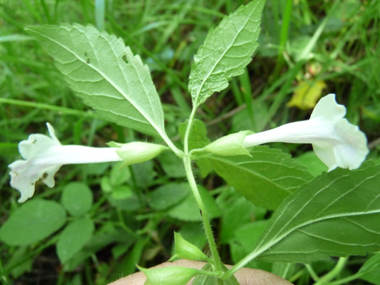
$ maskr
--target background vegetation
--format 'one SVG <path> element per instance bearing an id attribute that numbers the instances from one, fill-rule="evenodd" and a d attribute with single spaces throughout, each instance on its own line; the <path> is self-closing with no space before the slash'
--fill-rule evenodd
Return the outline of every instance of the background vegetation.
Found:
<path id="1" fill-rule="evenodd" d="M 19 193 L 9 187 L 9 177 L 7 165 L 19 157 L 17 144 L 33 133 L 46 133 L 46 122 L 52 123 L 62 143 L 101 146 L 110 141 L 129 142 L 138 139 L 153 141 L 138 133 L 101 120 L 69 89 L 44 49 L 23 31 L 29 25 L 71 23 L 90 24 L 122 38 L 150 67 L 155 84 L 164 105 L 167 133 L 180 145 L 178 128 L 191 112 L 191 101 L 187 91 L 187 82 L 193 56 L 209 31 L 225 16 L 249 1 L 215 0 L 211 1 L 191 0 L 176 1 L 158 0 L 133 1 L 109 0 L 22 0 L 16 1 L 0 0 L 0 168 L 0 226 L 21 206 L 17 201 Z M 380 1 L 267 0 L 264 10 L 259 48 L 244 74 L 232 80 L 228 89 L 212 97 L 203 105 L 196 116 L 206 123 L 211 141 L 225 134 L 249 129 L 257 132 L 289 122 L 308 118 L 311 109 L 304 106 L 287 106 L 294 92 L 311 95 L 336 93 L 338 102 L 347 105 L 347 118 L 367 134 L 371 152 L 369 157 L 378 159 L 380 151 L 380 22 Z M 79 214 L 95 220 L 96 229 L 90 240 L 71 257 L 63 262 L 57 256 L 55 245 L 63 230 L 58 231 L 38 242 L 22 246 L 14 246 L 0 243 L 0 280 L 7 284 L 103 284 L 135 271 L 135 263 L 148 267 L 165 261 L 170 257 L 174 231 L 180 232 L 185 238 L 202 247 L 206 243 L 202 228 L 196 217 L 197 209 L 184 182 L 184 172 L 178 160 L 173 155 L 163 155 L 157 160 L 136 165 L 118 173 L 118 165 L 108 164 L 65 166 L 56 174 L 56 187 L 52 189 L 40 184 L 33 199 L 48 199 L 64 203 L 61 192 L 88 186 L 91 190 L 91 202 L 88 210 Z M 271 215 L 266 210 L 254 207 L 212 173 L 203 179 L 200 175 L 197 181 L 204 186 L 204 193 L 217 199 L 208 202 L 223 262 L 234 263 L 249 250 L 258 225 Z M 253 262 L 249 266 L 263 268 L 281 275 L 298 284 L 309 284 L 311 278 L 307 270 L 301 265 L 282 266 Z M 296 157 L 310 150 L 310 146 L 275 144 Z M 349 276 L 358 270 L 365 258 L 351 258 L 344 273 Z M 313 265 L 321 273 L 331 270 L 335 260 L 329 259 Z M 316 175 L 320 169 L 308 155 L 300 157 Z M 68 221 L 75 221 L 78 216 L 69 211 Z M 316 91 L 308 93 L 316 85 Z M 354 284 L 367 284 L 362 281 Z"/>

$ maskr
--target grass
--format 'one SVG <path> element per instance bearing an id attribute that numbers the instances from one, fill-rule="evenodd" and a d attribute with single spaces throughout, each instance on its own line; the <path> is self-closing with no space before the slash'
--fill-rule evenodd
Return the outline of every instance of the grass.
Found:
<path id="1" fill-rule="evenodd" d="M 177 139 L 178 125 L 188 117 L 191 109 L 191 101 L 187 91 L 187 83 L 192 57 L 210 29 L 216 26 L 224 15 L 233 11 L 246 1 L 219 0 L 207 1 L 102 1 L 32 0 L 12 1 L 0 0 L 0 21 L 2 25 L 0 40 L 0 173 L 0 225 L 21 205 L 16 202 L 19 194 L 9 187 L 8 165 L 18 157 L 17 143 L 32 133 L 46 133 L 45 121 L 54 125 L 62 144 L 102 145 L 111 140 L 122 142 L 145 138 L 141 135 L 101 120 L 74 95 L 55 68 L 52 60 L 41 46 L 25 34 L 24 28 L 29 25 L 71 23 L 90 24 L 122 38 L 151 68 L 153 79 L 164 104 L 167 133 Z M 288 122 L 307 118 L 311 112 L 285 106 L 300 80 L 324 80 L 327 86 L 323 94 L 336 93 L 338 101 L 348 106 L 347 117 L 366 133 L 372 149 L 369 157 L 379 159 L 380 87 L 380 1 L 312 1 L 268 0 L 264 10 L 260 47 L 245 73 L 232 80 L 228 89 L 210 98 L 199 111 L 197 116 L 206 123 L 211 140 L 226 134 L 246 129 L 259 131 Z M 170 254 L 173 230 L 181 231 L 189 238 L 204 244 L 202 230 L 193 222 L 184 222 L 164 213 L 147 209 L 149 192 L 161 185 L 183 180 L 183 175 L 157 162 L 131 168 L 131 179 L 127 182 L 143 205 L 139 208 L 132 210 L 109 198 L 104 192 L 104 177 L 112 178 L 112 165 L 64 167 L 56 176 L 57 186 L 52 190 L 40 185 L 35 196 L 59 201 L 62 188 L 71 181 L 83 181 L 90 185 L 96 198 L 90 217 L 96 221 L 96 239 L 83 253 L 86 259 L 61 268 L 53 247 L 57 237 L 53 235 L 44 242 L 20 248 L 0 244 L 0 275 L 5 284 L 16 282 L 35 284 L 36 280 L 46 284 L 103 284 L 135 270 L 134 263 L 149 266 L 166 260 Z M 212 175 L 204 179 L 204 185 L 218 193 L 225 193 L 218 188 L 224 182 Z M 292 276 L 300 276 L 296 284 L 308 284 L 308 272 L 301 268 L 293 267 Z M 219 245 L 225 262 L 234 262 L 227 242 Z M 306 149 L 295 146 L 282 146 L 283 150 L 297 155 Z M 219 221 L 223 224 L 222 216 L 214 221 L 215 231 L 222 231 Z M 178 162 L 169 156 L 166 161 L 175 166 Z M 348 263 L 348 272 L 358 267 Z M 137 232 L 139 236 L 127 238 L 132 232 Z M 140 179 L 136 173 L 145 175 L 146 181 Z M 323 266 L 331 267 L 327 260 Z"/>

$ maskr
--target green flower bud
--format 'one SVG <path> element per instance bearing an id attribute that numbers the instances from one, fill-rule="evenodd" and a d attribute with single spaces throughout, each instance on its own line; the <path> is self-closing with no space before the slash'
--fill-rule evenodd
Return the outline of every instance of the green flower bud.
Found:
<path id="1" fill-rule="evenodd" d="M 235 134 L 228 135 L 219 139 L 204 147 L 203 150 L 213 154 L 223 156 L 246 155 L 251 156 L 245 147 L 241 146 L 246 136 L 253 133 L 249 131 L 243 131 Z"/>
<path id="2" fill-rule="evenodd" d="M 152 159 L 158 155 L 163 151 L 168 149 L 167 147 L 160 145 L 150 143 L 142 142 L 130 142 L 132 143 L 123 144 L 120 148 L 115 151 L 124 161 L 121 168 L 126 166 L 143 162 L 147 161 Z"/>
<path id="3" fill-rule="evenodd" d="M 144 284 L 159 285 L 185 285 L 193 277 L 199 274 L 200 272 L 199 270 L 191 268 L 176 266 L 160 268 L 147 269 L 137 266 L 147 277 L 147 282 Z"/>
<path id="4" fill-rule="evenodd" d="M 176 232 L 174 233 L 175 241 L 175 253 L 174 257 L 177 258 L 199 261 L 210 261 L 208 257 L 196 246 L 192 244 L 183 238 L 181 234 Z"/>

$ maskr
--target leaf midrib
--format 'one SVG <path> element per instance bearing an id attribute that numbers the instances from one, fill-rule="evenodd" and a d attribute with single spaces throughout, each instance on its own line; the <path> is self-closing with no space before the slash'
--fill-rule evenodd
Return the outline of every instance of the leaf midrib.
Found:
<path id="1" fill-rule="evenodd" d="M 280 235 L 276 238 L 274 238 L 272 242 L 266 243 L 261 246 L 260 245 L 256 248 L 260 251 L 260 248 L 266 249 L 262 252 L 264 252 L 269 248 L 279 242 L 290 234 L 306 226 L 319 222 L 331 219 L 342 218 L 347 217 L 364 215 L 373 214 L 380 214 L 380 209 L 377 210 L 356 212 L 341 213 L 327 216 L 322 216 L 319 218 L 313 220 L 309 220 L 303 223 L 301 223 L 291 228 Z M 288 221 L 282 228 L 279 232 L 280 232 L 295 219 L 302 210 L 310 203 L 311 199 L 309 199 L 305 205 L 298 212 L 293 215 L 293 219 L 288 220 Z M 368 180 L 377 176 L 376 172 L 374 175 L 368 177 L 359 184 L 361 184 Z M 330 185 L 338 180 L 348 176 L 346 175 L 337 178 L 329 183 Z M 327 189 L 328 185 L 321 189 L 317 194 Z M 274 225 L 270 228 L 273 229 Z M 286 209 L 285 207 L 283 213 Z M 311 197 L 314 198 L 315 196 Z"/>
<path id="2" fill-rule="evenodd" d="M 112 86 L 128 101 L 139 111 L 142 115 L 156 130 L 162 137 L 164 137 L 161 128 L 160 128 L 146 116 L 145 112 L 144 112 L 139 108 L 137 106 L 134 101 L 130 99 L 128 95 L 121 91 L 119 85 L 114 83 L 114 81 L 112 80 L 101 71 L 92 64 L 88 64 L 87 66 L 91 67 L 93 70 L 97 72 Z M 55 43 L 63 48 L 67 51 L 71 53 L 77 60 L 82 62 L 84 65 L 85 61 L 81 59 L 78 55 L 65 45 L 45 35 L 44 35 L 37 31 L 33 29 L 31 31 L 40 35 L 40 36 L 45 38 Z M 101 37 L 108 42 L 103 36 L 99 33 L 98 37 Z M 77 29 L 79 32 L 83 33 L 84 32 L 78 30 L 76 27 L 71 27 Z M 66 63 L 60 63 L 63 65 Z"/>
<path id="3" fill-rule="evenodd" d="M 221 60 L 224 56 L 230 49 L 234 44 L 236 40 L 237 37 L 240 33 L 245 27 L 250 19 L 255 10 L 254 8 L 250 14 L 246 21 L 245 21 L 244 25 L 235 36 L 233 41 L 231 45 L 223 52 L 210 71 L 204 79 L 201 84 L 197 94 L 195 98 L 198 106 L 199 104 L 198 102 L 200 94 L 203 87 L 215 69 L 218 64 L 219 64 Z M 221 27 L 216 27 L 218 28 L 213 31 L 215 32 Z M 230 15 L 226 17 L 228 18 L 232 15 Z"/>

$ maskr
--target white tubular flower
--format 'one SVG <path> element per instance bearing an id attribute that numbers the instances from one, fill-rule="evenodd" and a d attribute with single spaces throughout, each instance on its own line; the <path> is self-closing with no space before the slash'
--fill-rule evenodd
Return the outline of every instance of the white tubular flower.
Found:
<path id="1" fill-rule="evenodd" d="M 18 202 L 23 202 L 34 195 L 35 188 L 35 184 L 38 180 L 42 180 L 48 187 L 52 188 L 55 185 L 54 176 L 61 166 L 67 164 L 74 164 L 95 163 L 113 161 L 118 161 L 123 160 L 116 154 L 116 148 L 98 148 L 74 145 L 61 145 L 55 134 L 53 127 L 48 122 L 47 125 L 50 137 L 42 134 L 31 134 L 28 139 L 19 143 L 19 151 L 21 155 L 25 160 L 18 160 L 9 165 L 11 169 L 10 173 L 11 179 L 10 185 L 22 194 Z"/>
<path id="2" fill-rule="evenodd" d="M 337 104 L 335 99 L 335 94 L 328 94 L 319 101 L 315 107 L 309 120 L 290 123 L 281 126 L 274 129 L 247 136 L 243 142 L 243 147 L 248 147 L 271 142 L 302 143 L 311 143 L 317 156 L 329 167 L 329 172 L 338 167 L 352 169 L 358 168 L 364 160 L 369 151 L 367 145 L 367 140 L 365 134 L 359 130 L 357 126 L 350 123 L 344 117 L 346 113 L 346 108 L 342 105 Z"/>

